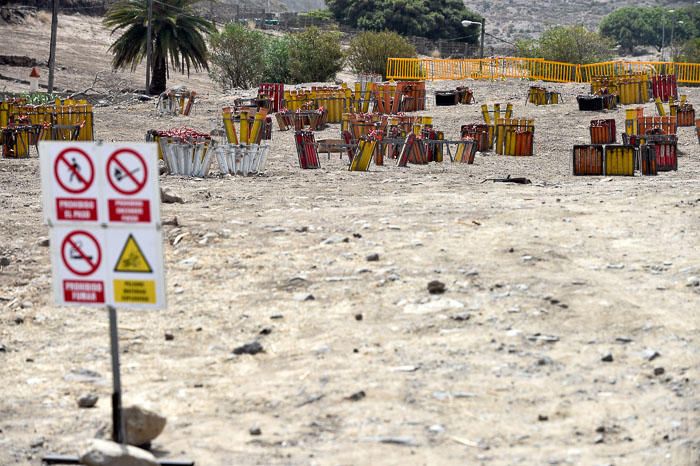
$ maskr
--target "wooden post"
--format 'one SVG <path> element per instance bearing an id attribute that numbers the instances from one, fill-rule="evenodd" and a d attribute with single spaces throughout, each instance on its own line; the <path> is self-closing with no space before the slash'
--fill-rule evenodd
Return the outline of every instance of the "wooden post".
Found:
<path id="1" fill-rule="evenodd" d="M 53 92 L 54 80 L 54 74 L 56 55 L 57 26 L 58 18 L 59 0 L 53 0 L 52 11 L 51 37 L 50 42 L 49 69 L 48 86 L 47 90 L 49 94 Z"/>

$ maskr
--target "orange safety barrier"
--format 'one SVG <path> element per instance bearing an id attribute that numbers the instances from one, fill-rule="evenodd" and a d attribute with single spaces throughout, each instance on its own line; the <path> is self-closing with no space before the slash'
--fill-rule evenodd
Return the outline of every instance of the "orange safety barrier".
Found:
<path id="1" fill-rule="evenodd" d="M 445 59 L 423 58 L 389 58 L 387 62 L 387 78 L 391 80 L 451 80 L 474 79 L 503 79 L 508 78 L 529 79 L 556 82 L 591 82 L 594 76 L 614 76 L 638 73 L 645 73 L 650 76 L 661 74 L 675 74 L 677 84 L 700 84 L 700 63 L 651 62 L 641 61 L 614 61 L 582 65 L 561 62 L 549 61 L 539 58 L 500 57 L 481 59 Z"/>

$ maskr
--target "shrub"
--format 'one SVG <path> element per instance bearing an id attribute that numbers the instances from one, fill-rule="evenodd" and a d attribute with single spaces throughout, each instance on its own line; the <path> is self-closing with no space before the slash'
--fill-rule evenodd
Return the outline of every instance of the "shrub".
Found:
<path id="1" fill-rule="evenodd" d="M 265 82 L 290 82 L 289 57 L 290 41 L 288 36 L 276 37 L 271 36 L 267 40 L 265 45 L 264 60 L 264 68 L 262 80 Z"/>
<path id="2" fill-rule="evenodd" d="M 386 79 L 386 66 L 388 57 L 399 58 L 408 58 L 417 56 L 415 48 L 407 39 L 396 33 L 386 31 L 384 32 L 364 32 L 357 35 L 351 40 L 347 54 L 348 63 L 355 72 L 360 73 L 367 73 L 380 74 Z"/>
<path id="3" fill-rule="evenodd" d="M 289 67 L 290 77 L 293 83 L 310 82 L 322 82 L 332 80 L 342 68 L 344 61 L 344 55 L 340 46 L 340 33 L 331 31 L 322 31 L 315 27 L 310 27 L 302 32 L 291 35 L 289 45 Z"/>
<path id="4" fill-rule="evenodd" d="M 579 64 L 584 64 L 607 60 L 612 57 L 611 50 L 614 44 L 609 39 L 602 37 L 597 33 L 589 31 L 581 26 L 571 26 L 567 27 L 559 26 L 546 30 L 537 41 L 518 41 L 518 52 L 520 56 L 543 58 L 547 60 Z"/>
<path id="5" fill-rule="evenodd" d="M 264 34 L 258 31 L 250 30 L 241 25 L 230 23 L 224 27 L 222 31 L 211 36 L 210 59 L 212 65 L 211 76 L 225 90 L 239 88 L 249 88 L 258 85 L 262 79 L 265 72 L 265 55 L 267 39 Z"/>

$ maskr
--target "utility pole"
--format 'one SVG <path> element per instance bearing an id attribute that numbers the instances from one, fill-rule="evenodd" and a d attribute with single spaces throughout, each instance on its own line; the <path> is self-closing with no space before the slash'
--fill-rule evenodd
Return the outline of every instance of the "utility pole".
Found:
<path id="1" fill-rule="evenodd" d="M 56 55 L 57 26 L 58 18 L 59 0 L 53 0 L 52 11 L 52 16 L 51 35 L 50 44 L 49 67 L 48 88 L 47 90 L 49 94 L 53 92 L 54 80 L 54 74 Z"/>
<path id="2" fill-rule="evenodd" d="M 482 17 L 481 24 L 481 30 L 480 51 L 480 59 L 484 59 L 484 48 L 485 28 L 485 17 Z"/>
<path id="3" fill-rule="evenodd" d="M 150 94 L 150 87 L 152 64 L 152 14 L 153 0 L 148 0 L 147 36 L 146 65 L 146 94 Z"/>

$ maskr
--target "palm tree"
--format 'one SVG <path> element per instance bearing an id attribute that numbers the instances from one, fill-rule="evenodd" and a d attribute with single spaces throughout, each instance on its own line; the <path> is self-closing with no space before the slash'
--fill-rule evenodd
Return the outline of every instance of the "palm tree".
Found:
<path id="1" fill-rule="evenodd" d="M 150 87 L 147 91 L 151 94 L 159 94 L 166 90 L 166 80 L 169 76 L 170 68 L 189 74 L 191 66 L 195 71 L 208 70 L 206 36 L 216 29 L 211 23 L 197 14 L 191 6 L 199 0 L 152 0 L 152 69 Z M 105 26 L 112 28 L 112 34 L 119 30 L 123 30 L 122 34 L 111 46 L 109 50 L 114 54 L 112 64 L 115 69 L 130 67 L 132 72 L 146 56 L 147 46 L 148 0 L 121 0 L 109 9 L 104 20 Z"/>

